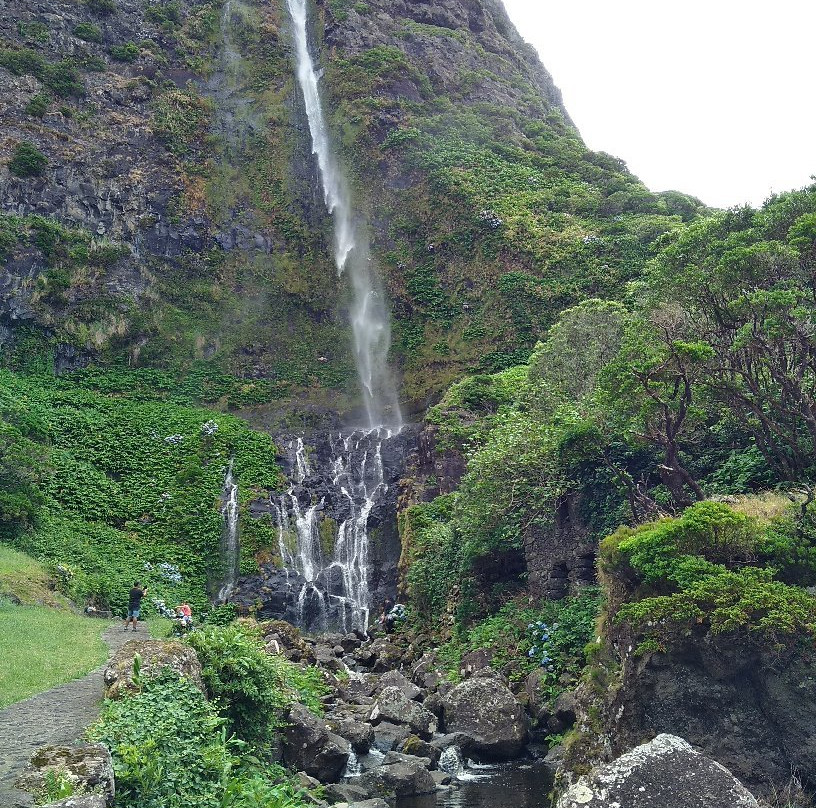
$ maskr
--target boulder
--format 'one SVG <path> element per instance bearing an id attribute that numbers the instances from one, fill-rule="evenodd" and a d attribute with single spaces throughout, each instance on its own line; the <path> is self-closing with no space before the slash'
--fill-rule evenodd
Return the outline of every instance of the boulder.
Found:
<path id="1" fill-rule="evenodd" d="M 446 731 L 450 734 L 462 734 L 470 740 L 464 746 L 470 752 L 493 759 L 504 760 L 519 756 L 527 740 L 527 724 L 523 708 L 513 694 L 499 678 L 479 676 L 465 681 L 455 687 L 444 699 L 444 722 Z"/>
<path id="2" fill-rule="evenodd" d="M 330 718 L 327 722 L 332 731 L 348 741 L 355 752 L 362 754 L 367 753 L 374 742 L 374 729 L 369 723 L 351 718 L 334 719 Z"/>
<path id="3" fill-rule="evenodd" d="M 110 751 L 103 744 L 83 744 L 74 746 L 49 746 L 39 749 L 32 757 L 26 769 L 16 783 L 19 789 L 36 794 L 45 787 L 47 773 L 61 771 L 72 783 L 76 790 L 97 790 L 103 799 L 103 805 L 112 805 L 115 797 L 115 789 L 113 765 Z"/>
<path id="4" fill-rule="evenodd" d="M 675 808 L 699 808 L 704 805 L 719 808 L 758 808 L 757 800 L 725 767 L 697 752 L 684 739 L 668 734 L 661 734 L 651 741 L 635 748 L 609 764 L 598 767 L 588 775 L 584 775 L 558 799 L 557 808 L 608 808 L 613 805 L 623 808 L 655 808 L 660 805 Z"/>
<path id="5" fill-rule="evenodd" d="M 400 672 L 395 670 L 387 672 L 381 676 L 376 691 L 381 692 L 388 687 L 396 687 L 410 700 L 421 700 L 423 695 L 423 691 Z"/>
<path id="6" fill-rule="evenodd" d="M 324 794 L 327 800 L 331 803 L 357 803 L 365 801 L 369 799 L 370 795 L 368 790 L 357 783 L 353 781 L 333 784 L 328 784 L 324 789 Z"/>
<path id="7" fill-rule="evenodd" d="M 133 666 L 136 653 L 141 657 L 139 676 L 143 679 L 155 677 L 165 669 L 169 668 L 191 681 L 205 694 L 205 688 L 201 673 L 201 666 L 196 653 L 191 647 L 179 641 L 167 640 L 131 640 L 121 647 L 115 654 L 104 671 L 105 697 L 115 699 L 127 692 L 135 692 L 136 688 L 133 682 Z"/>
<path id="8" fill-rule="evenodd" d="M 398 798 L 431 793 L 436 790 L 436 783 L 422 759 L 390 752 L 383 761 L 383 765 L 365 773 L 359 778 L 360 784 L 372 794 L 386 796 L 393 793 Z"/>
<path id="9" fill-rule="evenodd" d="M 410 729 L 407 726 L 394 724 L 386 721 L 381 721 L 375 728 L 374 748 L 382 752 L 387 752 L 393 750 L 411 735 Z"/>
<path id="10" fill-rule="evenodd" d="M 322 782 L 335 782 L 339 780 L 346 766 L 351 749 L 348 741 L 330 731 L 322 721 L 302 705 L 296 704 L 289 709 L 288 724 L 283 733 L 283 759 L 286 764 L 297 771 L 302 771 L 316 778 Z"/>
<path id="11" fill-rule="evenodd" d="M 357 802 L 349 803 L 348 808 L 390 808 L 389 803 L 382 799 L 378 798 Z"/>
<path id="12" fill-rule="evenodd" d="M 370 714 L 371 723 L 376 724 L 383 720 L 389 721 L 396 724 L 406 724 L 413 733 L 424 739 L 429 740 L 437 728 L 437 718 L 420 704 L 407 698 L 403 691 L 396 687 L 385 687 L 377 698 Z"/>
<path id="13" fill-rule="evenodd" d="M 411 735 L 398 745 L 396 751 L 400 753 L 406 754 L 422 758 L 429 758 L 432 764 L 431 768 L 435 767 L 441 755 L 442 750 L 428 742 L 421 739 L 415 735 Z"/>
<path id="14" fill-rule="evenodd" d="M 397 668 L 402 658 L 403 651 L 393 642 L 387 638 L 381 637 L 371 642 L 368 648 L 370 656 L 374 658 L 373 668 L 375 672 L 385 672 Z M 359 659 L 356 652 L 354 657 Z"/>

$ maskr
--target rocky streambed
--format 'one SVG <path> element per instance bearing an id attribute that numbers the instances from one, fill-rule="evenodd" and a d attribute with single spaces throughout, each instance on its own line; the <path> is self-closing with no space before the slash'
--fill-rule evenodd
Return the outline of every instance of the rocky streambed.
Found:
<path id="1" fill-rule="evenodd" d="M 281 748 L 283 763 L 302 774 L 305 783 L 324 785 L 324 793 L 330 802 L 355 804 L 384 797 L 395 797 L 400 804 L 434 806 L 436 793 L 461 789 L 470 793 L 476 783 L 491 781 L 500 783 L 518 769 L 497 764 L 529 757 L 530 719 L 523 704 L 511 690 L 503 676 L 486 666 L 455 686 L 441 675 L 432 653 L 420 653 L 408 637 L 385 637 L 369 640 L 358 634 L 328 634 L 313 638 L 303 637 L 279 620 L 266 624 L 267 649 L 298 662 L 308 662 L 321 668 L 334 684 L 321 719 L 297 704 L 291 709 Z M 552 769 L 549 760 L 523 770 L 536 780 L 543 798 L 550 788 Z M 425 797 L 419 804 L 410 800 Z"/>

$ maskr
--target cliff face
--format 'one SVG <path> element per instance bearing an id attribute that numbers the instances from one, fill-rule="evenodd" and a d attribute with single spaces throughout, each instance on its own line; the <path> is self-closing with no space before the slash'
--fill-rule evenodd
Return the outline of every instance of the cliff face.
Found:
<path id="1" fill-rule="evenodd" d="M 158 368 L 172 378 L 195 375 L 198 399 L 251 410 L 260 423 L 276 423 L 267 413 L 295 400 L 342 413 L 353 406 L 357 387 L 349 351 L 345 284 L 336 278 L 329 252 L 331 240 L 293 73 L 287 14 L 283 0 L 180 0 L 151 4 L 109 0 L 33 4 L 9 0 L 0 30 L 0 85 L 4 91 L 0 130 L 1 322 L 5 361 L 21 366 L 37 357 L 65 372 L 92 363 Z M 371 223 L 375 260 L 386 280 L 395 322 L 392 361 L 402 375 L 409 406 L 419 409 L 461 373 L 502 368 L 524 356 L 555 311 L 587 294 L 613 293 L 638 270 L 653 237 L 695 211 L 693 200 L 652 196 L 614 158 L 587 152 L 567 115 L 551 79 L 495 0 L 451 0 L 435 3 L 320 1 L 313 17 L 313 48 L 324 62 L 327 105 L 360 209 Z M 21 143 L 30 163 L 18 163 Z"/>

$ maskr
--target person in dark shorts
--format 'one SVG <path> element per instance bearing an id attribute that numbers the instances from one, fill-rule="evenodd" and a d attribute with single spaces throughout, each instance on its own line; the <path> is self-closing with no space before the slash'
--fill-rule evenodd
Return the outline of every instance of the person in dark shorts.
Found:
<path id="1" fill-rule="evenodd" d="M 131 620 L 133 626 L 132 630 L 136 632 L 140 609 L 140 605 L 143 598 L 147 591 L 147 587 L 142 587 L 139 581 L 136 581 L 129 594 L 129 601 L 127 617 L 124 626 L 124 630 L 126 631 Z"/>

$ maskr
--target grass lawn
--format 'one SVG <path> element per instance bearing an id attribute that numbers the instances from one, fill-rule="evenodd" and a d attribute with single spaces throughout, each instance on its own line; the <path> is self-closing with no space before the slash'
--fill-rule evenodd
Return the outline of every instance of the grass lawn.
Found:
<path id="1" fill-rule="evenodd" d="M 82 676 L 106 661 L 109 653 L 101 635 L 109 623 L 103 620 L 81 617 L 71 613 L 43 606 L 16 606 L 0 599 L 0 708 L 65 682 Z"/>

